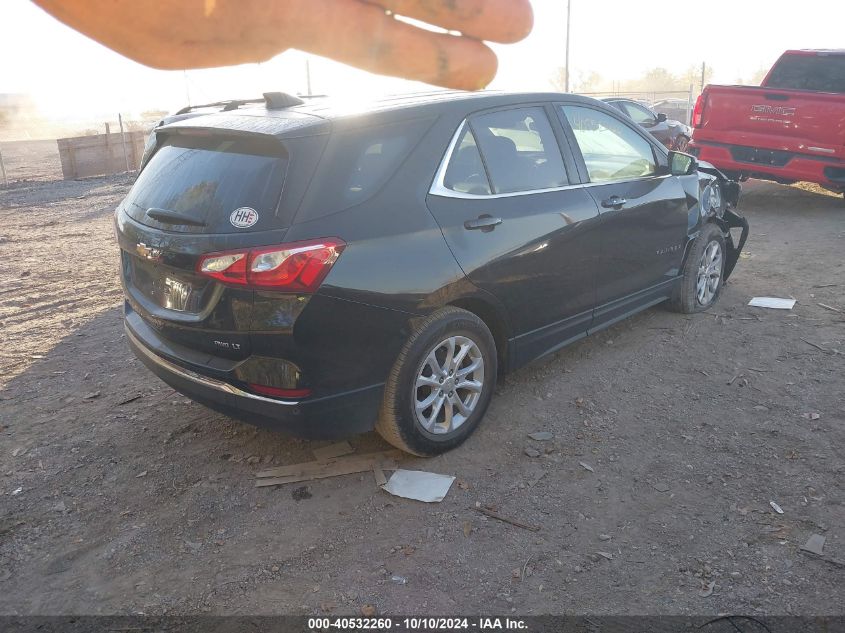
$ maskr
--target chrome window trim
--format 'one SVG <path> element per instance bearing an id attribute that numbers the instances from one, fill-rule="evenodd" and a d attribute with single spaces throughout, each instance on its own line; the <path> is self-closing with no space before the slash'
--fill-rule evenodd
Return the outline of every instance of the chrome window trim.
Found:
<path id="1" fill-rule="evenodd" d="M 259 401 L 281 406 L 296 406 L 300 402 L 292 401 L 286 401 L 264 397 L 247 392 L 225 382 L 201 375 L 181 367 L 165 359 L 152 351 L 137 338 L 129 328 L 125 325 L 125 331 L 128 338 L 141 353 L 152 362 L 162 368 L 187 380 L 214 390 L 220 392 Z"/>
<path id="2" fill-rule="evenodd" d="M 644 177 L 598 182 L 577 183 L 554 188 L 539 189 L 495 194 L 474 194 L 455 191 L 445 186 L 445 177 L 449 163 L 459 140 L 468 124 L 468 120 L 464 119 L 453 136 L 447 149 L 446 153 L 439 166 L 429 191 L 429 195 L 455 199 L 476 200 L 489 200 L 564 191 L 579 188 L 585 188 L 615 184 L 621 184 L 673 176 L 670 174 L 660 175 L 656 174 Z"/>

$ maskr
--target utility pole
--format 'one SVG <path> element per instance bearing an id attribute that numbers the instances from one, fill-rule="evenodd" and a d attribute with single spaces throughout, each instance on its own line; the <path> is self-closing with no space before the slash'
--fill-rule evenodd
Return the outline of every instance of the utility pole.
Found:
<path id="1" fill-rule="evenodd" d="M 311 78 L 310 65 L 310 61 L 308 57 L 306 57 L 305 62 L 306 81 L 307 87 L 307 95 L 311 96 L 312 92 Z"/>
<path id="2" fill-rule="evenodd" d="M 700 91 L 701 92 L 703 92 L 705 85 L 706 66 L 706 62 L 702 62 L 701 80 Z"/>
<path id="3" fill-rule="evenodd" d="M 183 78 L 186 95 L 187 105 L 190 106 L 191 104 L 191 99 L 189 83 L 187 71 L 185 68 L 183 71 Z"/>
<path id="4" fill-rule="evenodd" d="M 565 92 L 570 93 L 570 29 L 571 7 L 571 0 L 567 0 L 566 36 L 565 68 Z"/>
<path id="5" fill-rule="evenodd" d="M 126 139 L 122 117 L 122 113 L 119 113 L 118 116 L 121 138 L 125 163 L 126 170 L 127 174 L 130 170 L 129 160 L 128 156 Z"/>

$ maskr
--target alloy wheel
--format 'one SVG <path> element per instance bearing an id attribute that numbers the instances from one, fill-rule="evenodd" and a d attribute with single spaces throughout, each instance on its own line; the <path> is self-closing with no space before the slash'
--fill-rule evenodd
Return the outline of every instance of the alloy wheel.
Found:
<path id="1" fill-rule="evenodd" d="M 708 306 L 714 299 L 721 283 L 722 269 L 722 248 L 720 244 L 717 240 L 712 240 L 705 248 L 699 261 L 696 290 L 696 297 L 700 306 Z"/>
<path id="2" fill-rule="evenodd" d="M 454 432 L 468 420 L 480 401 L 484 385 L 485 360 L 477 343 L 465 336 L 452 336 L 440 342 L 430 350 L 419 368 L 413 389 L 413 403 L 416 420 L 423 430 L 434 435 L 445 435 Z"/>

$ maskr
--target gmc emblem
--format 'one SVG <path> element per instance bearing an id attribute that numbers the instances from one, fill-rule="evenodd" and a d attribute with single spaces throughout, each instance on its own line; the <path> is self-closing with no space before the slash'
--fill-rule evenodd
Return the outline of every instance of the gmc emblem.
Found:
<path id="1" fill-rule="evenodd" d="M 754 114 L 778 115 L 787 117 L 791 117 L 795 115 L 797 108 L 793 107 L 789 107 L 765 105 L 752 105 L 751 109 Z"/>

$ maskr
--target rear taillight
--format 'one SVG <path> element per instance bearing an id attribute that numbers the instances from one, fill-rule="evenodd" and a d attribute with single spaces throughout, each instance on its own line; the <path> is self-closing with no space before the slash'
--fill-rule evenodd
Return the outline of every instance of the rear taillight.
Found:
<path id="1" fill-rule="evenodd" d="M 196 268 L 199 273 L 223 282 L 262 289 L 302 293 L 312 293 L 316 291 L 345 247 L 346 243 L 336 237 L 242 250 L 208 254 L 201 257 Z"/>
<path id="2" fill-rule="evenodd" d="M 238 253 L 223 253 L 207 255 L 202 258 L 199 265 L 198 271 L 205 275 L 224 282 L 243 285 L 247 283 L 246 269 L 247 257 L 247 252 L 240 252 Z"/>
<path id="3" fill-rule="evenodd" d="M 695 128 L 699 128 L 702 126 L 704 109 L 706 101 L 706 93 L 702 93 L 697 99 L 692 115 L 692 126 Z"/>

